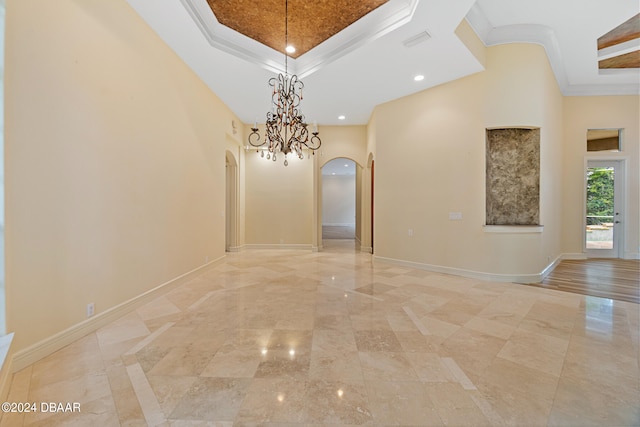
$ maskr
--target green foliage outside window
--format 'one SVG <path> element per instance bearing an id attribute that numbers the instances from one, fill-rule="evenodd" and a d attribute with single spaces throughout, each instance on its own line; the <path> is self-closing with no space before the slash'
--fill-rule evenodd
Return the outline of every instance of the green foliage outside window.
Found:
<path id="1" fill-rule="evenodd" d="M 611 222 L 614 214 L 614 172 L 613 168 L 589 168 L 587 172 L 587 225 L 591 225 L 600 224 L 604 222 Z M 592 218 L 604 216 L 610 218 Z"/>

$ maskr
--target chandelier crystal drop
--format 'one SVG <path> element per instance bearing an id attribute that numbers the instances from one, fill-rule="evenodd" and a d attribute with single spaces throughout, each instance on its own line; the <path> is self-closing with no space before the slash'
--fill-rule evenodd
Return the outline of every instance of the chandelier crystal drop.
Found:
<path id="1" fill-rule="evenodd" d="M 321 147 L 321 141 L 316 124 L 310 133 L 301 108 L 301 104 L 303 97 L 302 93 L 304 86 L 303 82 L 295 75 L 288 75 L 288 56 L 285 52 L 285 73 L 272 78 L 267 82 L 272 89 L 271 102 L 271 111 L 266 113 L 265 134 L 264 140 L 262 141 L 255 122 L 247 141 L 254 147 L 262 147 L 266 145 L 268 160 L 271 156 L 274 162 L 278 152 L 284 154 L 284 166 L 288 165 L 287 155 L 294 155 L 301 159 L 304 158 L 303 149 L 310 149 L 315 155 L 315 151 Z M 288 1 L 285 1 L 285 46 L 288 46 Z M 264 158 L 264 152 L 260 155 Z"/>

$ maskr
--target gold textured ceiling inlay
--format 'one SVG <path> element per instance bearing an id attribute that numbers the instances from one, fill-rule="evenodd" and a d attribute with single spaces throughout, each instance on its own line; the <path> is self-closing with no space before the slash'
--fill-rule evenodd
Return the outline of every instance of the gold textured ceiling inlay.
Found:
<path id="1" fill-rule="evenodd" d="M 327 0 L 319 1 L 297 0 L 289 0 L 288 7 L 288 43 L 296 48 L 296 52 L 290 56 L 295 58 L 305 53 L 358 20 L 389 0 L 363 0 L 359 1 L 345 0 Z M 206 0 L 217 20 L 222 24 L 280 52 L 284 53 L 285 35 L 285 0 Z"/>

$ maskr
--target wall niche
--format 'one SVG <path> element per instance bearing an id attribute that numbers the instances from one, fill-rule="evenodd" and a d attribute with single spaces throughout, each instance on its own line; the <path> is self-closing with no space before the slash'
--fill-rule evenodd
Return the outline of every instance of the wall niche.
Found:
<path id="1" fill-rule="evenodd" d="M 539 225 L 540 151 L 540 128 L 503 128 L 501 129 L 487 129 L 486 134 L 486 225 Z"/>

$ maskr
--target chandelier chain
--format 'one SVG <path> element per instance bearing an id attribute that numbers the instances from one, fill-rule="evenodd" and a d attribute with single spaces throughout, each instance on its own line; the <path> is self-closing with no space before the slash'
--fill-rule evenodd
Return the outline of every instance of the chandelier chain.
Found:
<path id="1" fill-rule="evenodd" d="M 314 155 L 316 150 L 320 148 L 321 142 L 316 124 L 310 134 L 301 107 L 303 84 L 296 74 L 288 75 L 288 56 L 287 52 L 288 40 L 288 0 L 285 0 L 285 74 L 279 73 L 277 77 L 270 78 L 268 83 L 272 90 L 272 104 L 271 111 L 267 112 L 265 126 L 265 137 L 262 143 L 256 123 L 252 128 L 248 140 L 253 147 L 261 147 L 265 145 L 268 151 L 267 160 L 271 157 L 275 162 L 279 152 L 285 155 L 284 165 L 288 165 L 287 155 L 291 154 L 303 159 L 303 149 L 310 149 Z M 264 150 L 261 155 L 264 156 Z"/>

